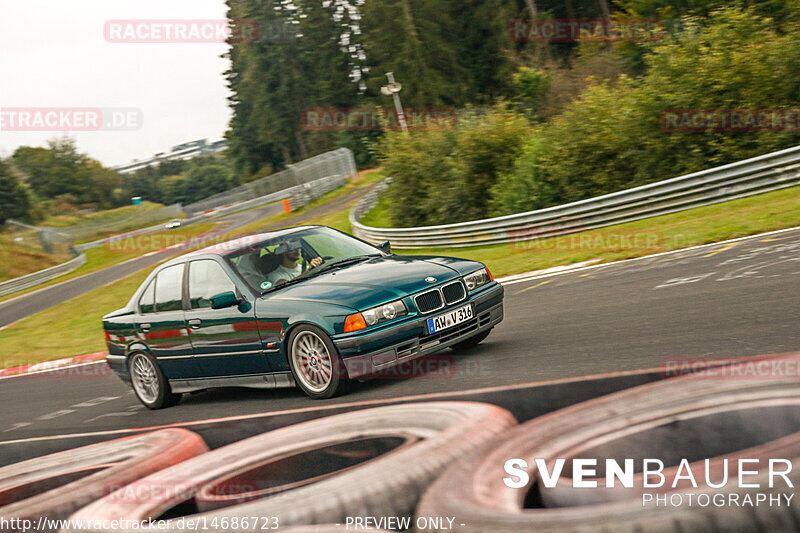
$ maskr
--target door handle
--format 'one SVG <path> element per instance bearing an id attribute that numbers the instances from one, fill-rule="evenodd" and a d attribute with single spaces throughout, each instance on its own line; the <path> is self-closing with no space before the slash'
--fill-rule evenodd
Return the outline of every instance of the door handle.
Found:
<path id="1" fill-rule="evenodd" d="M 151 324 L 147 323 L 140 325 L 140 329 L 144 332 L 148 332 L 151 328 Z"/>
<path id="2" fill-rule="evenodd" d="M 188 322 L 189 326 L 193 329 L 199 329 L 199 328 L 201 324 L 201 320 L 199 319 L 190 319 Z"/>

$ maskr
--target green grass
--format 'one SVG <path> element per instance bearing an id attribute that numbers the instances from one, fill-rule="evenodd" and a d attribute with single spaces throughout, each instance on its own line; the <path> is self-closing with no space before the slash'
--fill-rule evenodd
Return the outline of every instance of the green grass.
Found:
<path id="1" fill-rule="evenodd" d="M 544 240 L 482 247 L 415 250 L 396 250 L 402 254 L 425 254 L 458 256 L 478 260 L 487 264 L 496 277 L 537 269 L 591 260 L 607 262 L 637 257 L 800 225 L 800 186 L 752 197 L 591 231 Z M 98 289 L 25 319 L 0 331 L 0 344 L 5 352 L 0 367 L 18 366 L 21 362 L 30 363 L 95 352 L 105 349 L 100 322 L 102 315 L 122 306 L 146 276 L 148 269 L 106 287 Z M 327 225 L 349 232 L 348 207 L 344 210 L 315 218 L 310 223 Z"/>
<path id="2" fill-rule="evenodd" d="M 67 228 L 75 225 L 109 220 L 110 219 L 127 217 L 141 211 L 147 211 L 164 207 L 162 204 L 144 201 L 139 206 L 131 205 L 121 207 L 113 209 L 98 211 L 93 213 L 83 214 L 78 213 L 72 214 L 63 214 L 51 216 L 39 223 L 40 226 L 49 227 Z"/>
<path id="3" fill-rule="evenodd" d="M 381 228 L 390 228 L 393 226 L 391 221 L 390 210 L 389 211 L 390 202 L 388 196 L 384 195 L 378 201 L 373 209 L 362 218 L 361 223 L 367 226 Z"/>
<path id="4" fill-rule="evenodd" d="M 87 263 L 73 271 L 41 285 L 0 298 L 0 302 L 10 299 L 56 284 L 107 268 L 150 252 L 159 250 L 178 243 L 188 241 L 211 230 L 216 225 L 212 223 L 205 223 L 184 228 L 130 238 L 87 250 L 86 249 Z M 66 261 L 68 257 L 64 257 L 54 263 L 55 264 Z M 2 256 L 2 249 L 0 249 L 0 256 Z M 41 267 L 34 270 L 38 270 L 45 267 Z"/>

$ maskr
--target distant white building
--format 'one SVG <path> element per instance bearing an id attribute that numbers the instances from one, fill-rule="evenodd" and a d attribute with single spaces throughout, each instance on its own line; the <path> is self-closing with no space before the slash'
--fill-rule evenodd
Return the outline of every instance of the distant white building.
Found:
<path id="1" fill-rule="evenodd" d="M 197 156 L 223 151 L 227 148 L 227 142 L 222 140 L 212 143 L 208 143 L 206 139 L 202 139 L 183 143 L 173 147 L 169 153 L 161 152 L 156 154 L 151 158 L 143 160 L 135 160 L 130 163 L 113 167 L 113 169 L 122 174 L 130 174 L 142 169 L 158 164 L 164 161 L 177 160 L 186 160 L 191 159 Z"/>

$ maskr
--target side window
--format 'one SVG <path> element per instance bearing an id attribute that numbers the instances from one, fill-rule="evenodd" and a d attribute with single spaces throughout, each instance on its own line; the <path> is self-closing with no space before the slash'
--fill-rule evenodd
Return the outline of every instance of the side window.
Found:
<path id="1" fill-rule="evenodd" d="M 182 309 L 182 284 L 184 268 L 184 263 L 166 268 L 157 274 L 156 293 L 155 299 L 157 312 L 173 311 Z"/>
<path id="2" fill-rule="evenodd" d="M 150 282 L 140 298 L 139 301 L 140 312 L 143 314 L 153 313 L 155 310 L 154 300 L 155 288 L 155 277 Z"/>
<path id="3" fill-rule="evenodd" d="M 189 291 L 192 310 L 193 309 L 211 308 L 211 303 L 210 298 L 215 295 L 230 291 L 235 292 L 236 287 L 220 264 L 212 260 L 198 260 L 190 263 L 189 282 Z"/>

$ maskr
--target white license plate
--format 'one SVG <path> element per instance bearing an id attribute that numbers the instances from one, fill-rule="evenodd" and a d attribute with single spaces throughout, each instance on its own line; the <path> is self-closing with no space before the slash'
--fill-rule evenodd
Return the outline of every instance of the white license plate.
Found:
<path id="1" fill-rule="evenodd" d="M 432 334 L 443 330 L 467 321 L 473 318 L 474 315 L 472 305 L 468 305 L 431 318 L 427 319 L 428 332 Z"/>

